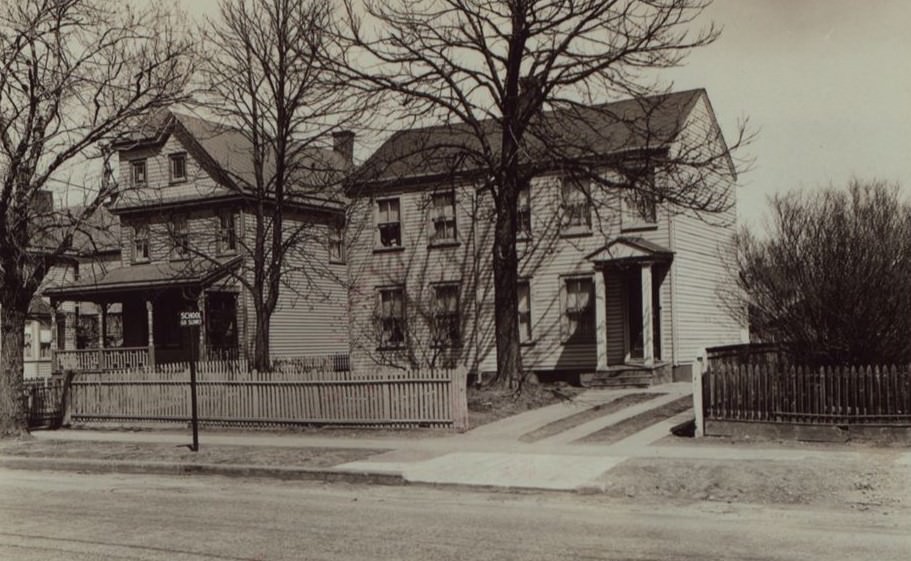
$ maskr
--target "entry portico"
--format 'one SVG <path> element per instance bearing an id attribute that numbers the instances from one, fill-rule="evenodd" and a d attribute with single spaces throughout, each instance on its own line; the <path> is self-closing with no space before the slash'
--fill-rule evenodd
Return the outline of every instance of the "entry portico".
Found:
<path id="1" fill-rule="evenodd" d="M 673 258 L 673 251 L 639 237 L 619 237 L 585 258 L 593 264 L 594 271 L 597 371 L 606 371 L 612 367 L 632 364 L 652 367 L 661 357 L 661 288 Z M 608 276 L 618 276 L 619 281 L 610 284 L 621 289 L 615 294 L 608 291 Z M 616 349 L 622 349 L 622 361 L 618 361 L 619 355 Z M 613 321 L 609 321 L 609 316 L 613 316 Z"/>

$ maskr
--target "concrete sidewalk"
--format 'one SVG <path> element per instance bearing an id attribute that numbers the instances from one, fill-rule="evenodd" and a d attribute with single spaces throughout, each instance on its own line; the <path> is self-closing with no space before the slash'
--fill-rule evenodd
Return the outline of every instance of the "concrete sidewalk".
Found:
<path id="1" fill-rule="evenodd" d="M 605 404 L 638 390 L 588 391 L 572 402 L 557 404 L 520 414 L 461 434 L 429 433 L 415 438 L 389 437 L 362 437 L 240 432 L 233 433 L 201 431 L 200 446 L 272 447 L 308 449 L 328 448 L 388 450 L 364 459 L 336 465 L 323 471 L 335 477 L 350 474 L 361 477 L 396 478 L 409 483 L 559 490 L 588 489 L 610 477 L 610 470 L 630 459 L 685 460 L 728 462 L 761 461 L 788 462 L 817 461 L 850 463 L 870 460 L 871 450 L 827 449 L 719 446 L 696 439 L 681 439 L 669 446 L 657 442 L 668 436 L 672 427 L 693 417 L 689 411 L 660 421 L 621 440 L 608 444 L 593 442 L 575 442 L 579 438 L 670 402 L 688 393 L 689 384 L 670 384 L 645 390 L 656 397 L 535 442 L 522 442 L 521 436 L 550 423 L 597 405 Z M 140 431 L 59 430 L 33 433 L 36 440 L 44 441 L 170 444 L 177 446 L 189 443 L 189 433 L 173 431 Z M 887 461 L 911 466 L 911 453 L 891 450 Z M 261 466 L 236 466 L 239 474 L 249 473 L 266 474 Z M 184 470 L 230 472 L 230 466 L 220 465 Z M 112 467 L 112 462 L 98 464 L 97 460 L 87 458 L 86 469 Z M 293 473 L 296 466 L 276 467 L 277 476 L 283 477 Z M 7 457 L 0 460 L 4 465 L 29 464 L 23 457 L 11 460 Z M 79 461 L 71 459 L 64 463 L 72 469 Z M 314 471 L 307 469 L 301 473 L 311 477 Z"/>

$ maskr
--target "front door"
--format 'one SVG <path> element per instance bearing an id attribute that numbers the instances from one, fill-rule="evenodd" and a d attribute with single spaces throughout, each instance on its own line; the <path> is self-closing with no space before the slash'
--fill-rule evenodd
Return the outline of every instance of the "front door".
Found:
<path id="1" fill-rule="evenodd" d="M 627 351 L 627 356 L 633 360 L 642 360 L 644 357 L 643 336 L 642 297 L 640 274 L 638 270 L 634 271 L 626 275 L 626 296 L 627 340 L 628 344 Z"/>

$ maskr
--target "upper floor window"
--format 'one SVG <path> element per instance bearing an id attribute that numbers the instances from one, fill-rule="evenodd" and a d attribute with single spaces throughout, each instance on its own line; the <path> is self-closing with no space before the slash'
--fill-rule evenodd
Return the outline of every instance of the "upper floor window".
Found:
<path id="1" fill-rule="evenodd" d="M 173 219 L 171 226 L 172 246 L 174 258 L 186 258 L 189 254 L 189 233 L 186 217 L 177 217 Z"/>
<path id="2" fill-rule="evenodd" d="M 147 184 L 147 176 L 146 159 L 140 159 L 130 161 L 131 171 L 131 184 L 134 186 L 141 186 Z"/>
<path id="3" fill-rule="evenodd" d="M 329 259 L 330 263 L 344 263 L 345 259 L 344 236 L 344 226 L 339 223 L 332 223 L 329 225 L 328 238 L 328 245 Z"/>
<path id="4" fill-rule="evenodd" d="M 376 221 L 378 232 L 378 237 L 379 247 L 386 248 L 396 248 L 402 246 L 401 224 L 400 217 L 400 203 L 398 198 L 392 199 L 383 199 L 377 201 L 377 208 Z"/>
<path id="5" fill-rule="evenodd" d="M 179 153 L 169 155 L 170 179 L 171 183 L 185 181 L 187 178 L 187 167 L 186 169 L 187 159 L 185 153 Z"/>
<path id="6" fill-rule="evenodd" d="M 225 212 L 218 215 L 219 223 L 218 225 L 217 250 L 219 254 L 230 253 L 236 251 L 236 238 L 234 214 L 230 212 Z"/>
<path id="7" fill-rule="evenodd" d="M 626 229 L 644 227 L 654 227 L 657 223 L 656 199 L 653 193 L 630 188 L 623 191 L 621 195 L 621 228 Z"/>
<path id="8" fill-rule="evenodd" d="M 456 241 L 455 193 L 452 190 L 447 192 L 437 193 L 431 194 L 431 211 L 432 215 L 431 232 L 431 243 L 436 244 Z"/>
<path id="9" fill-rule="evenodd" d="M 379 344 L 380 349 L 393 349 L 403 347 L 405 342 L 406 326 L 404 287 L 379 288 L 378 295 L 376 319 Z"/>
<path id="10" fill-rule="evenodd" d="M 432 312 L 432 330 L 433 344 L 437 346 L 450 347 L 460 346 L 461 340 L 460 333 L 459 284 L 442 284 L 434 286 Z"/>
<path id="11" fill-rule="evenodd" d="M 531 208 L 530 185 L 527 185 L 518 192 L 517 211 L 517 216 L 516 229 L 518 239 L 530 239 L 532 235 L 531 218 Z"/>
<path id="12" fill-rule="evenodd" d="M 149 247 L 150 242 L 149 235 L 149 228 L 148 224 L 140 224 L 133 227 L 133 261 L 148 261 L 150 256 Z"/>
<path id="13" fill-rule="evenodd" d="M 530 343 L 532 339 L 531 299 L 530 284 L 529 280 L 519 280 L 517 283 L 518 309 L 518 317 L 519 337 L 520 343 Z"/>
<path id="14" fill-rule="evenodd" d="M 595 330 L 594 285 L 591 278 L 568 278 L 564 280 L 563 293 L 563 307 L 562 338 L 564 342 L 575 343 L 583 343 L 595 341 Z"/>
<path id="15" fill-rule="evenodd" d="M 591 205 L 589 189 L 587 181 L 571 177 L 564 177 L 561 189 L 563 217 L 563 230 L 570 233 L 589 232 L 591 228 Z"/>

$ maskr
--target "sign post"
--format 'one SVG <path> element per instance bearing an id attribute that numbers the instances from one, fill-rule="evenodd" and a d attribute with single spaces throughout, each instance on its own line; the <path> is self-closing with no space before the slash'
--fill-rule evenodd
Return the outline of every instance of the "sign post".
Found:
<path id="1" fill-rule="evenodd" d="M 198 348 L 199 330 L 201 323 L 201 314 L 198 312 L 180 312 L 180 325 L 185 328 L 189 335 L 191 355 L 190 364 L 191 411 L 192 439 L 192 444 L 189 449 L 195 452 L 199 451 L 198 433 L 197 385 L 196 381 L 198 353 Z"/>

